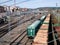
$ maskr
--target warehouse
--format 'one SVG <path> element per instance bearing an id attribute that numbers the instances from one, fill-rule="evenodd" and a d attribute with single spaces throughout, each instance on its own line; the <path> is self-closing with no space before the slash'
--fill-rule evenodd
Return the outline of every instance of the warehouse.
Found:
<path id="1" fill-rule="evenodd" d="M 6 12 L 5 11 L 3 6 L 0 6 L 0 13 Z"/>

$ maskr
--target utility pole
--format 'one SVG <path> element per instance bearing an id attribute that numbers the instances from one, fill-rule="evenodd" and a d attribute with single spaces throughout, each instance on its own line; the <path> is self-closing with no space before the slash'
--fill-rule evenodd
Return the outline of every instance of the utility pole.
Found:
<path id="1" fill-rule="evenodd" d="M 11 19 L 10 14 L 11 16 L 10 7 L 9 5 L 7 8 L 7 12 L 8 24 L 8 33 L 11 29 Z M 9 34 L 10 36 L 10 33 Z"/>
<path id="2" fill-rule="evenodd" d="M 58 21 L 59 19 L 58 15 L 59 17 L 58 12 L 58 3 L 56 3 L 56 12 L 58 24 L 60 22 Z"/>
<path id="3" fill-rule="evenodd" d="M 56 11 L 58 11 L 57 8 L 58 4 L 56 2 Z"/>
<path id="4" fill-rule="evenodd" d="M 16 6 L 15 3 L 16 5 L 16 0 L 14 0 L 14 7 Z M 14 11 L 15 12 L 16 12 L 15 8 Z"/>
<path id="5" fill-rule="evenodd" d="M 14 0 L 14 7 L 16 3 L 16 0 Z"/>

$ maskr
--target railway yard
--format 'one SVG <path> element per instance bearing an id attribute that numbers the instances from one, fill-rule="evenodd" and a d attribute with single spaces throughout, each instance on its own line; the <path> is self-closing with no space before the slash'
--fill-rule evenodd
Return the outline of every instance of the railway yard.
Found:
<path id="1" fill-rule="evenodd" d="M 0 45 L 60 45 L 60 0 L 0 0 Z"/>
<path id="2" fill-rule="evenodd" d="M 8 16 L 8 20 L 7 18 L 8 22 L 7 23 L 3 23 L 0 21 L 1 22 L 0 25 L 0 45 L 60 45 L 60 41 L 59 37 L 60 35 L 59 31 L 59 27 L 55 27 L 55 25 L 54 25 L 56 22 L 54 18 L 53 19 L 54 15 L 49 13 L 50 14 L 43 12 L 45 13 L 39 14 L 31 14 L 27 15 L 13 16 Z M 55 22 L 54 23 L 54 21 L 55 21 Z M 58 28 L 58 29 L 57 30 L 57 28 Z"/>

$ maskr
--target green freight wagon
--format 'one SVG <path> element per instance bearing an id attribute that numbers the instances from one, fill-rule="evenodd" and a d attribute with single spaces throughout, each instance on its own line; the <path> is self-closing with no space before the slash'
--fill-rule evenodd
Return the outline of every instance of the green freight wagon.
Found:
<path id="1" fill-rule="evenodd" d="M 30 25 L 27 29 L 27 32 L 28 38 L 34 38 L 39 28 L 40 24 L 40 22 L 42 21 L 38 20 L 36 21 Z"/>
<path id="2" fill-rule="evenodd" d="M 45 15 L 41 17 L 40 20 L 43 25 L 43 23 L 44 19 L 45 21 L 46 16 Z"/>
<path id="3" fill-rule="evenodd" d="M 27 30 L 27 34 L 28 38 L 34 38 L 40 26 L 42 25 L 45 18 L 45 16 L 42 16 L 41 19 L 36 21 L 29 26 L 28 26 Z"/>

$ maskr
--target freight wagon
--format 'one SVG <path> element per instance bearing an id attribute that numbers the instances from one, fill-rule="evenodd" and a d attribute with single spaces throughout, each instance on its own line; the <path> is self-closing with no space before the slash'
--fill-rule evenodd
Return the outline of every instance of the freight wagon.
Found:
<path id="1" fill-rule="evenodd" d="M 38 30 L 43 23 L 43 22 L 46 17 L 47 16 L 43 16 L 38 20 L 37 20 L 29 26 L 27 28 L 27 34 L 28 38 L 34 38 Z"/>
<path id="2" fill-rule="evenodd" d="M 7 16 L 3 16 L 5 17 L 0 18 L 0 24 L 3 23 L 8 23 L 8 19 Z"/>
<path id="3" fill-rule="evenodd" d="M 41 17 L 40 20 L 41 21 L 43 22 L 46 17 L 45 15 Z"/>
<path id="4" fill-rule="evenodd" d="M 3 19 L 0 18 L 0 24 L 5 22 L 3 20 Z"/>

